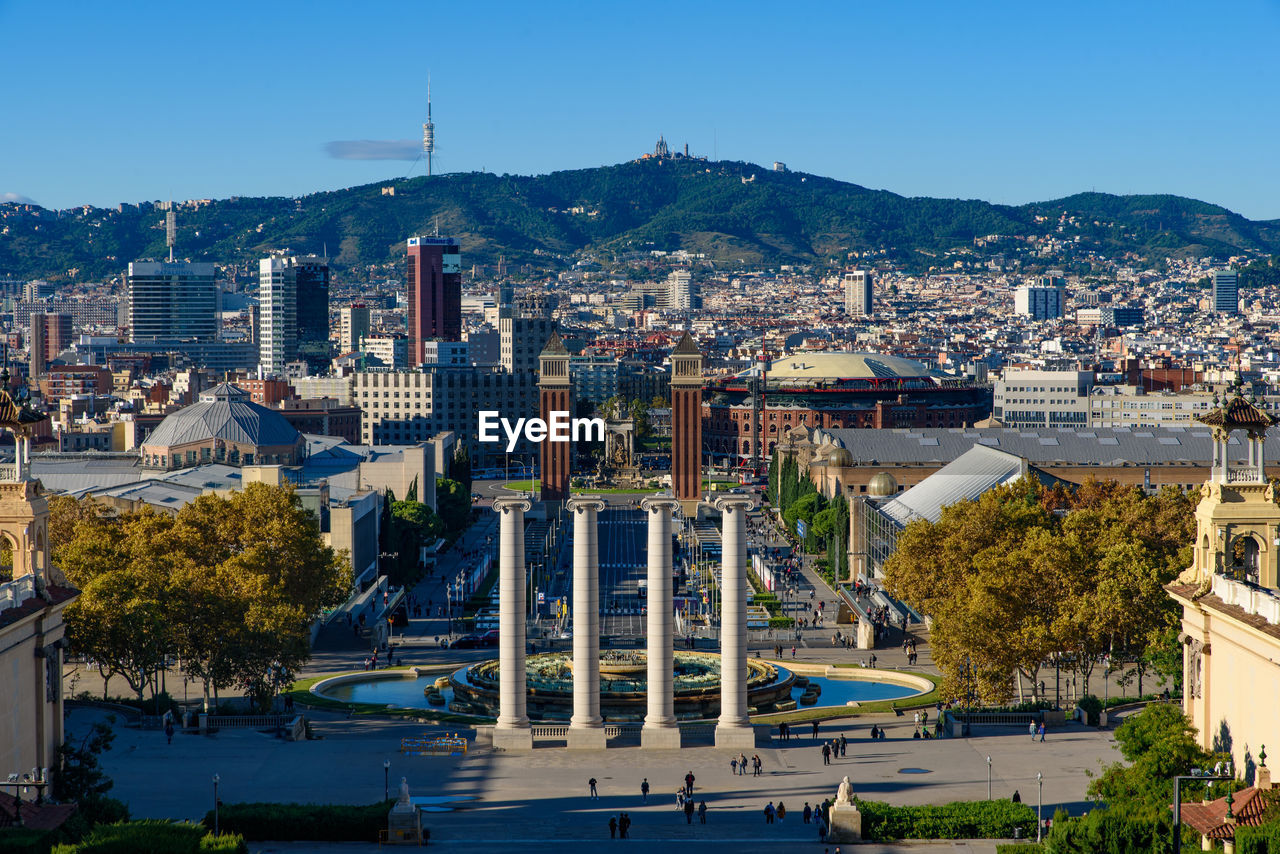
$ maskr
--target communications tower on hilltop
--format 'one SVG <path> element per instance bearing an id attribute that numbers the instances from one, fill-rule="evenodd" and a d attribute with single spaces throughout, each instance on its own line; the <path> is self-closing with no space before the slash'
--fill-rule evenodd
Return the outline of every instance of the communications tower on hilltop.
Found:
<path id="1" fill-rule="evenodd" d="M 428 86 L 427 119 L 423 126 L 423 151 L 426 158 L 428 176 L 432 176 L 432 159 L 434 151 L 434 124 L 432 120 L 431 111 L 430 78 L 428 76 Z"/>

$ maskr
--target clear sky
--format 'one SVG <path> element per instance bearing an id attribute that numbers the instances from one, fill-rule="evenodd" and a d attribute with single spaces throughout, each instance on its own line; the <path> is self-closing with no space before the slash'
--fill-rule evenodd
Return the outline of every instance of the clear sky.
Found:
<path id="1" fill-rule="evenodd" d="M 1089 189 L 1119 193 L 1169 192 L 1219 203 L 1255 219 L 1280 218 L 1280 8 L 1278 0 L 1047 2 L 640 2 L 274 2 L 65 2 L 0 0 L 0 197 L 27 197 L 47 207 L 241 195 L 297 195 L 426 171 L 410 159 L 350 159 L 358 156 L 411 157 L 419 145 L 430 70 L 437 139 L 436 171 L 546 172 L 621 162 L 652 148 L 659 134 L 694 153 L 789 167 L 908 195 L 979 198 L 1008 204 L 1050 199 Z"/>

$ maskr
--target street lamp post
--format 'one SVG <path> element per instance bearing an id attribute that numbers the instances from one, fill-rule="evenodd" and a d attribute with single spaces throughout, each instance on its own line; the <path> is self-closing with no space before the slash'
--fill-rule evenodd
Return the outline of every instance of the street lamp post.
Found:
<path id="1" fill-rule="evenodd" d="M 384 760 L 383 766 L 384 770 L 384 801 L 389 799 L 389 770 L 391 764 L 389 760 Z"/>
<path id="2" fill-rule="evenodd" d="M 1175 789 L 1173 805 L 1172 850 L 1177 851 L 1181 850 L 1181 812 L 1180 789 L 1182 781 L 1212 782 L 1217 781 L 1235 781 L 1234 773 L 1232 764 L 1229 760 L 1226 764 L 1226 773 L 1216 775 L 1203 773 L 1202 769 L 1193 768 L 1190 775 L 1174 776 Z M 1228 802 L 1228 815 L 1230 812 L 1230 802 Z"/>
<path id="3" fill-rule="evenodd" d="M 1037 806 L 1037 835 L 1036 840 L 1038 844 L 1042 841 L 1043 822 L 1042 815 L 1042 794 L 1043 776 L 1042 772 L 1037 772 L 1038 797 Z"/>
<path id="4" fill-rule="evenodd" d="M 986 757 L 987 771 L 987 799 L 992 800 L 992 782 L 991 778 L 992 764 L 992 759 L 989 755 Z"/>
<path id="5" fill-rule="evenodd" d="M 220 781 L 220 776 L 215 773 L 212 778 L 213 788 L 214 812 L 214 826 L 213 830 L 215 836 L 219 835 L 219 804 L 218 789 Z"/>

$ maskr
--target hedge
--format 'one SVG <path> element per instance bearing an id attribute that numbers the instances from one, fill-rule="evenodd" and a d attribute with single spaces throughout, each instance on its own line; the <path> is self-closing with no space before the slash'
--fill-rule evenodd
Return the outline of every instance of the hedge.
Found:
<path id="1" fill-rule="evenodd" d="M 881 802 L 859 800 L 857 804 L 862 816 L 864 838 L 879 841 L 899 839 L 991 839 L 1012 838 L 1015 827 L 1021 827 L 1024 838 L 1033 838 L 1036 825 L 1036 812 L 1030 806 L 1006 800 L 955 802 L 949 804 L 897 807 Z"/>
<path id="2" fill-rule="evenodd" d="M 1236 854 L 1280 854 L 1280 822 L 1273 821 L 1256 827 L 1242 826 L 1237 826 L 1235 832 Z"/>
<path id="3" fill-rule="evenodd" d="M 136 822 L 97 826 L 80 843 L 55 846 L 52 854 L 248 854 L 248 848 L 242 836 L 232 834 L 214 835 L 201 826 L 187 823 L 176 823 L 159 820 L 147 820 Z"/>
<path id="4" fill-rule="evenodd" d="M 52 845 L 52 840 L 56 838 L 56 832 L 8 826 L 0 829 L 0 854 L 47 854 Z"/>
<path id="5" fill-rule="evenodd" d="M 1044 854 L 1045 850 L 1044 845 L 1037 843 L 1005 843 L 996 845 L 996 854 Z"/>
<path id="6" fill-rule="evenodd" d="M 1097 808 L 1080 817 L 1070 818 L 1060 811 L 1056 813 L 1044 846 L 1046 854 L 1095 854 L 1102 851 L 1108 854 L 1169 854 L 1170 848 L 1171 825 L 1168 820 L 1154 820 L 1128 814 L 1122 810 L 1113 808 Z"/>
<path id="7" fill-rule="evenodd" d="M 389 800 L 365 806 L 283 803 L 238 803 L 222 805 L 219 812 L 219 825 L 221 829 L 239 834 L 251 841 L 350 841 L 377 842 L 382 829 L 386 827 L 387 815 L 395 801 Z M 204 827 L 213 827 L 213 814 L 211 810 L 204 818 Z"/>

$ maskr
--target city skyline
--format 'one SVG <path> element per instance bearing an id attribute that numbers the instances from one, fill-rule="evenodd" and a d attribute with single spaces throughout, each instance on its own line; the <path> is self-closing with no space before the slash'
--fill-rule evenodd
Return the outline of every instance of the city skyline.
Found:
<path id="1" fill-rule="evenodd" d="M 0 156 L 23 166 L 0 178 L 0 197 L 60 208 L 152 199 L 304 194 L 426 172 L 420 153 L 428 74 L 432 76 L 437 173 L 479 171 L 532 174 L 625 161 L 648 149 L 658 134 L 703 156 L 764 163 L 782 159 L 790 168 L 908 195 L 973 198 L 1012 204 L 1055 199 L 1081 191 L 1178 194 L 1221 204 L 1252 219 L 1276 218 L 1280 173 L 1267 146 L 1280 120 L 1258 108 L 1280 63 L 1268 50 L 1280 17 L 1273 3 L 1243 3 L 1215 16 L 1194 15 L 1190 4 L 1116 9 L 1098 4 L 1063 14 L 998 3 L 976 11 L 929 4 L 926 12 L 827 6 L 787 17 L 764 5 L 680 9 L 680 16 L 633 19 L 623 10 L 602 9 L 584 17 L 561 5 L 529 10 L 504 4 L 454 10 L 448 37 L 428 40 L 421 51 L 387 50 L 392 24 L 415 13 L 411 5 L 382 4 L 366 15 L 338 17 L 339 6 L 225 7 L 221 17 L 157 5 L 56 17 L 34 3 L 0 4 L 15 68 L 39 69 L 5 97 L 15 131 L 0 142 Z M 293 51 L 272 52 L 282 33 L 328 60 L 300 63 Z M 130 44 L 171 44 L 171 52 L 128 49 Z"/>

